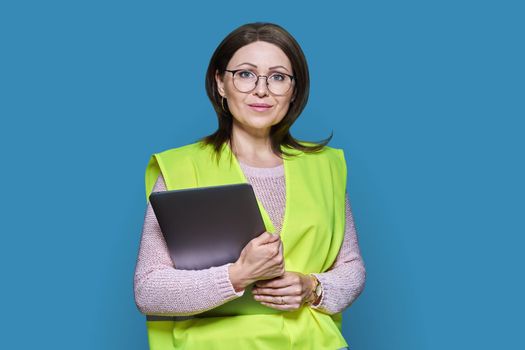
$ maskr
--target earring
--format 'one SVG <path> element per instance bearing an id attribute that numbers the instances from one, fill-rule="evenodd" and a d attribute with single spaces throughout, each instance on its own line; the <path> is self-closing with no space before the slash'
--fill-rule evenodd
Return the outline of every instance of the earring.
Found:
<path id="1" fill-rule="evenodd" d="M 221 96 L 221 103 L 222 109 L 226 112 L 227 112 L 224 106 L 224 96 Z"/>

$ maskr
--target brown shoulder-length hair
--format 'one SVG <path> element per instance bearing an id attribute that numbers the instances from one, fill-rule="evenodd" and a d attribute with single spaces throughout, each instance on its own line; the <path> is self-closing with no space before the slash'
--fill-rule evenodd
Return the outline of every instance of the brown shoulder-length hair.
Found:
<path id="1" fill-rule="evenodd" d="M 287 156 L 293 156 L 285 151 L 281 151 L 280 146 L 284 145 L 297 150 L 314 153 L 321 150 L 333 138 L 333 131 L 329 138 L 323 140 L 318 143 L 298 140 L 291 135 L 289 130 L 305 107 L 309 96 L 309 74 L 307 62 L 302 49 L 292 35 L 279 25 L 265 22 L 255 22 L 240 26 L 227 35 L 217 47 L 210 60 L 205 79 L 206 91 L 218 117 L 218 129 L 213 133 L 198 140 L 206 145 L 212 145 L 217 157 L 220 157 L 220 151 L 224 143 L 231 142 L 232 134 L 233 117 L 226 103 L 224 109 L 221 104 L 221 96 L 218 91 L 215 75 L 217 71 L 223 77 L 228 63 L 236 51 L 244 46 L 257 41 L 264 41 L 278 46 L 288 57 L 292 65 L 293 74 L 295 78 L 294 94 L 287 113 L 279 123 L 271 127 L 270 134 L 272 151 L 281 158 L 283 154 Z M 311 145 L 300 144 L 305 142 Z"/>

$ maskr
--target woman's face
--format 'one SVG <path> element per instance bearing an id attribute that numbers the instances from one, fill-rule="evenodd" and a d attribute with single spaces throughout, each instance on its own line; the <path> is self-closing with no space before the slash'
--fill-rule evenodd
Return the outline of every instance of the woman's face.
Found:
<path id="1" fill-rule="evenodd" d="M 258 135 L 268 135 L 271 126 L 279 123 L 287 113 L 295 88 L 295 81 L 292 81 L 292 87 L 283 95 L 276 95 L 269 91 L 264 77 L 259 78 L 256 86 L 251 92 L 241 92 L 233 85 L 233 73 L 225 72 L 223 79 L 216 73 L 216 78 L 219 94 L 225 98 L 224 104 L 227 105 L 234 118 L 234 126 L 240 127 Z M 238 49 L 228 63 L 226 69 L 230 70 L 245 69 L 250 71 L 257 75 L 269 76 L 273 73 L 285 73 L 293 76 L 292 67 L 290 61 L 284 52 L 276 45 L 262 41 L 256 41 Z M 268 108 L 255 107 L 254 104 L 267 105 Z"/>

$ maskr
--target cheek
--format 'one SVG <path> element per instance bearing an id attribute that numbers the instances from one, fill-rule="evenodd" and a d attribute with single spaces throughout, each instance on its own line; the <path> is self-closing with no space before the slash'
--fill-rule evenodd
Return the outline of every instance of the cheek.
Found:
<path id="1" fill-rule="evenodd" d="M 228 80 L 224 82 L 224 89 L 227 96 L 233 98 L 237 98 L 238 100 L 239 96 L 238 95 L 240 94 L 234 86 L 232 81 L 230 80 Z"/>
<path id="2" fill-rule="evenodd" d="M 235 94 L 236 93 L 231 93 L 229 96 L 228 101 L 228 105 L 229 105 L 231 110 L 236 110 L 236 111 L 242 108 L 244 103 L 242 97 Z"/>
<path id="3" fill-rule="evenodd" d="M 281 102 L 279 103 L 279 107 L 278 114 L 280 118 L 284 117 L 284 116 L 288 111 L 290 107 L 290 103 L 288 99 L 286 102 Z"/>
<path id="4" fill-rule="evenodd" d="M 235 92 L 229 94 L 228 96 L 227 103 L 230 111 L 233 115 L 235 118 L 239 119 L 249 111 L 244 105 L 243 97 L 242 96 L 238 96 Z"/>

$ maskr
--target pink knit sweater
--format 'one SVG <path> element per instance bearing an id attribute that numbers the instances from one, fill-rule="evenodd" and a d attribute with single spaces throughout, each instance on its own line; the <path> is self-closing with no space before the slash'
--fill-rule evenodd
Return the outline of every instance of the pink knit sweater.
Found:
<path id="1" fill-rule="evenodd" d="M 146 210 L 134 280 L 135 303 L 142 314 L 169 316 L 190 316 L 214 308 L 243 295 L 244 291 L 236 293 L 229 278 L 228 271 L 229 264 L 202 270 L 177 270 L 171 259 L 156 217 L 149 202 Z M 327 272 L 315 274 L 324 289 L 319 304 L 310 306 L 329 315 L 345 310 L 360 295 L 364 287 L 366 274 L 363 260 L 361 256 L 349 200 L 346 193 L 346 221 L 344 241 L 336 260 Z M 248 181 L 252 186 L 256 195 L 268 213 L 276 229 L 276 233 L 280 233 L 285 206 L 285 182 L 283 165 L 271 168 L 258 168 L 239 162 Z M 163 176 L 159 175 L 153 191 L 165 191 L 166 187 Z"/>

